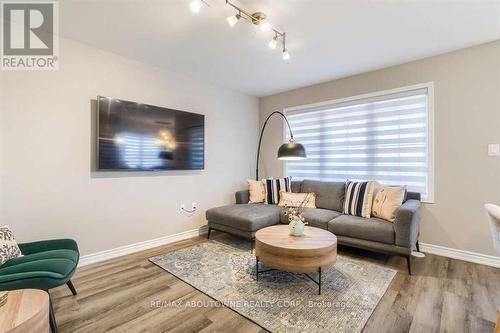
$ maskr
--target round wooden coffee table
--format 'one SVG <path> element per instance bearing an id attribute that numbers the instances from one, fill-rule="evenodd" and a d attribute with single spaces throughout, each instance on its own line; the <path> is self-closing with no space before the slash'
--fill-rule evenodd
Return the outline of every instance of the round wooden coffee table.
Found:
<path id="1" fill-rule="evenodd" d="M 261 273 L 275 269 L 290 272 L 303 273 L 318 285 L 319 289 L 319 294 L 321 294 L 321 278 L 322 270 L 332 267 L 336 261 L 337 253 L 337 239 L 335 235 L 328 231 L 316 227 L 305 226 L 304 233 L 302 236 L 289 236 L 288 225 L 277 225 L 264 228 L 256 232 L 255 237 L 256 267 L 256 280 Z M 271 269 L 265 270 L 259 270 L 259 262 L 261 262 Z M 311 272 L 318 272 L 318 281 L 307 274 Z"/>
<path id="2" fill-rule="evenodd" d="M 0 332 L 17 333 L 49 333 L 50 329 L 49 322 L 49 296 L 47 292 L 41 290 L 29 289 L 23 289 L 21 290 L 9 291 L 7 303 L 0 308 Z"/>

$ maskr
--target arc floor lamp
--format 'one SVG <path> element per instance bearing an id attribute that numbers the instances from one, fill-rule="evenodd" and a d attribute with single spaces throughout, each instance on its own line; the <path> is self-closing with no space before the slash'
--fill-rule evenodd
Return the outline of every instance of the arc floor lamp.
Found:
<path id="1" fill-rule="evenodd" d="M 278 159 L 283 160 L 299 160 L 307 158 L 305 147 L 301 144 L 294 141 L 293 133 L 287 118 L 283 113 L 278 111 L 274 111 L 267 117 L 265 121 L 262 129 L 260 135 L 258 146 L 256 162 L 256 180 L 259 180 L 259 160 L 261 144 L 263 136 L 264 131 L 269 120 L 272 116 L 276 114 L 281 115 L 286 122 L 290 133 L 290 137 L 289 142 L 282 144 L 279 148 L 277 154 Z"/>

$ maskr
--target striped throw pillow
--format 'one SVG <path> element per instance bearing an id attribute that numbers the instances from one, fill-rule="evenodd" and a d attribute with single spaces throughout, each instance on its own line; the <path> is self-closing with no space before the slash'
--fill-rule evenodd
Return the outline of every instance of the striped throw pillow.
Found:
<path id="1" fill-rule="evenodd" d="M 266 190 L 265 199 L 265 204 L 278 204 L 280 199 L 279 193 L 280 191 L 287 192 L 291 192 L 291 177 L 284 177 L 286 178 L 276 179 L 271 178 L 262 180 L 265 186 L 265 192 Z"/>
<path id="2" fill-rule="evenodd" d="M 371 218 L 371 212 L 374 188 L 374 181 L 362 182 L 357 182 L 347 181 L 346 183 L 345 194 L 344 209 L 343 213 L 349 215 L 353 215 L 367 218 Z"/>

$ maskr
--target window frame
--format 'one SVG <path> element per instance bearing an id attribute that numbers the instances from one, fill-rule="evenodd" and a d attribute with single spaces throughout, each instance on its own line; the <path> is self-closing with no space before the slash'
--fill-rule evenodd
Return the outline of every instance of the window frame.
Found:
<path id="1" fill-rule="evenodd" d="M 428 194 L 426 198 L 421 201 L 425 203 L 435 203 L 435 158 L 434 111 L 434 82 L 429 82 L 385 90 L 372 92 L 348 97 L 330 100 L 314 103 L 283 108 L 283 113 L 287 116 L 287 112 L 300 110 L 309 108 L 322 107 L 330 105 L 334 107 L 337 104 L 375 97 L 381 97 L 387 95 L 407 92 L 419 89 L 427 89 L 427 116 L 428 120 L 427 133 L 428 142 L 427 146 L 428 160 L 428 171 L 427 186 Z M 282 125 L 282 134 L 283 142 L 287 142 L 287 129 L 285 120 L 283 118 Z M 287 161 L 282 161 L 282 169 L 283 175 L 287 176 Z"/>

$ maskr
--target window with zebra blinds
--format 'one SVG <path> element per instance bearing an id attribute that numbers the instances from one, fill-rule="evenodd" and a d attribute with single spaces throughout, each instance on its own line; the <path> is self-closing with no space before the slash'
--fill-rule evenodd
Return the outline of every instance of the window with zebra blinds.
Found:
<path id="1" fill-rule="evenodd" d="M 286 162 L 285 169 L 286 176 L 292 176 L 293 180 L 312 179 L 327 181 L 343 181 L 347 179 L 355 181 L 374 180 L 390 185 L 407 185 L 409 191 L 421 192 L 423 200 L 433 201 L 432 93 L 432 84 L 415 86 L 339 100 L 291 108 L 285 110 L 296 140 L 306 147 L 308 158 L 304 160 Z"/>

